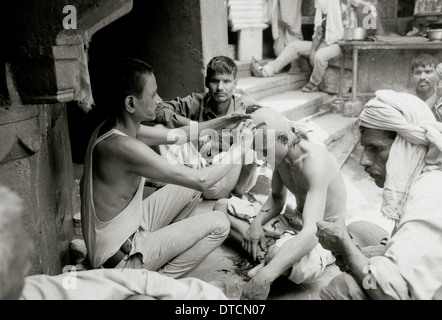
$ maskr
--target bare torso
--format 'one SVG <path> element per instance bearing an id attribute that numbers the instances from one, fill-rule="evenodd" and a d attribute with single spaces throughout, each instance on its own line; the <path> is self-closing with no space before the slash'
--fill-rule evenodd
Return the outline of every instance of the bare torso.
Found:
<path id="1" fill-rule="evenodd" d="M 100 221 L 109 221 L 125 209 L 133 198 L 139 186 L 141 177 L 136 174 L 130 173 L 124 162 L 119 155 L 124 149 L 124 144 L 133 139 L 129 137 L 113 134 L 97 144 L 94 149 L 93 154 L 93 195 L 95 210 L 97 217 Z M 103 127 L 100 131 L 99 136 L 108 131 L 109 128 Z"/>
<path id="2" fill-rule="evenodd" d="M 325 219 L 335 216 L 346 216 L 346 190 L 343 178 L 337 163 L 331 154 L 324 148 L 313 143 L 305 141 L 301 141 L 295 148 L 298 148 L 296 158 L 296 160 L 291 159 L 290 153 L 281 163 L 276 169 L 279 174 L 285 187 L 295 196 L 297 208 L 300 212 L 303 212 L 306 196 L 309 189 L 308 178 L 326 171 L 327 176 L 320 177 L 327 185 L 327 191 L 324 218 Z M 321 166 L 323 170 L 318 170 Z"/>

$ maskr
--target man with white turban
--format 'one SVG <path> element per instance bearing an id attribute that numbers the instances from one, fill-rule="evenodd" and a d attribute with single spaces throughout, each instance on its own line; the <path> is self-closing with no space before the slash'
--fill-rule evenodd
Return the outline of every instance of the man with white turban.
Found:
<path id="1" fill-rule="evenodd" d="M 408 93 L 399 93 L 389 90 L 376 91 L 376 97 L 368 102 L 360 116 L 361 144 L 364 148 L 360 163 L 375 181 L 376 185 L 384 188 L 381 209 L 382 215 L 394 220 L 395 224 L 391 236 L 382 243 L 364 243 L 364 245 L 377 245 L 384 249 L 375 254 L 365 255 L 355 239 L 363 239 L 364 235 L 360 231 L 371 232 L 368 222 L 364 222 L 365 228 L 358 228 L 360 234 L 354 234 L 352 224 L 347 227 L 342 219 L 319 222 L 317 235 L 322 246 L 331 251 L 337 259 L 337 264 L 344 273 L 333 279 L 320 293 L 321 299 L 421 299 L 426 300 L 435 298 L 442 287 L 442 273 L 440 267 L 442 263 L 442 125 L 436 121 L 432 112 L 422 100 Z"/>

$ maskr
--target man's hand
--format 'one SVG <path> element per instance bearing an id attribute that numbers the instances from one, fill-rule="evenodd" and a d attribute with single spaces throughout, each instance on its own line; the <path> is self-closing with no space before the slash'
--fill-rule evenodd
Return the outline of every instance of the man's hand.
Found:
<path id="1" fill-rule="evenodd" d="M 225 119 L 227 122 L 227 124 L 222 128 L 227 129 L 232 129 L 238 126 L 238 124 L 242 122 L 243 121 L 247 121 L 248 119 L 252 119 L 252 115 L 251 114 L 239 113 L 231 113 L 219 118 L 220 119 Z"/>
<path id="2" fill-rule="evenodd" d="M 243 151 L 250 149 L 253 143 L 254 137 L 256 133 L 256 129 L 257 129 L 262 126 L 266 125 L 266 122 L 262 122 L 258 124 L 255 124 L 252 119 L 249 119 L 245 121 L 240 123 L 237 128 L 232 130 L 232 131 L 237 138 L 237 139 L 236 143 L 242 147 Z"/>
<path id="3" fill-rule="evenodd" d="M 266 239 L 264 231 L 261 225 L 256 221 L 258 220 L 253 220 L 243 238 L 244 238 L 242 244 L 242 248 L 248 252 L 253 259 L 253 261 L 256 261 L 259 251 L 266 251 Z"/>
<path id="4" fill-rule="evenodd" d="M 265 273 L 261 269 L 256 276 L 251 279 L 244 288 L 240 298 L 240 300 L 264 300 L 268 297 L 270 290 L 271 284 L 272 282 L 265 277 Z"/>
<path id="5" fill-rule="evenodd" d="M 316 235 L 318 238 L 320 244 L 326 249 L 331 251 L 334 255 L 341 252 L 342 247 L 342 243 L 346 240 L 351 240 L 346 227 L 345 222 L 342 218 L 334 218 L 327 221 L 321 221 L 317 222 L 317 231 Z"/>
<path id="6" fill-rule="evenodd" d="M 341 254 L 335 252 L 333 255 L 335 258 L 336 259 L 335 264 L 340 270 L 342 272 L 347 272 L 347 273 L 351 272 L 351 271 L 348 266 L 345 262 Z"/>

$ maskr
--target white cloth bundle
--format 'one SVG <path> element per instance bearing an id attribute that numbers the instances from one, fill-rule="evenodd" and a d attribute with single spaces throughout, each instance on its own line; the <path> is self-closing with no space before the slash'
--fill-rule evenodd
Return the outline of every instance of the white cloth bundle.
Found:
<path id="1" fill-rule="evenodd" d="M 228 21 L 232 31 L 234 32 L 245 29 L 264 29 L 268 27 L 265 21 L 267 14 L 264 10 L 263 0 L 229 0 L 227 5 L 229 10 L 228 11 Z"/>

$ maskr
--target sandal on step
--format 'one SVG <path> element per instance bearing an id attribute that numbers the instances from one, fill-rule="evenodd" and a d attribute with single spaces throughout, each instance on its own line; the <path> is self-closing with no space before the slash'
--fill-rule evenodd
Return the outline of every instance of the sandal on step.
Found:
<path id="1" fill-rule="evenodd" d="M 310 82 L 309 82 L 302 88 L 302 92 L 313 93 L 311 92 L 316 92 L 318 91 L 318 87 L 312 83 Z"/>
<path id="2" fill-rule="evenodd" d="M 253 76 L 256 77 L 264 77 L 263 73 L 262 72 L 262 67 L 254 57 L 252 57 L 251 64 L 251 71 Z"/>

